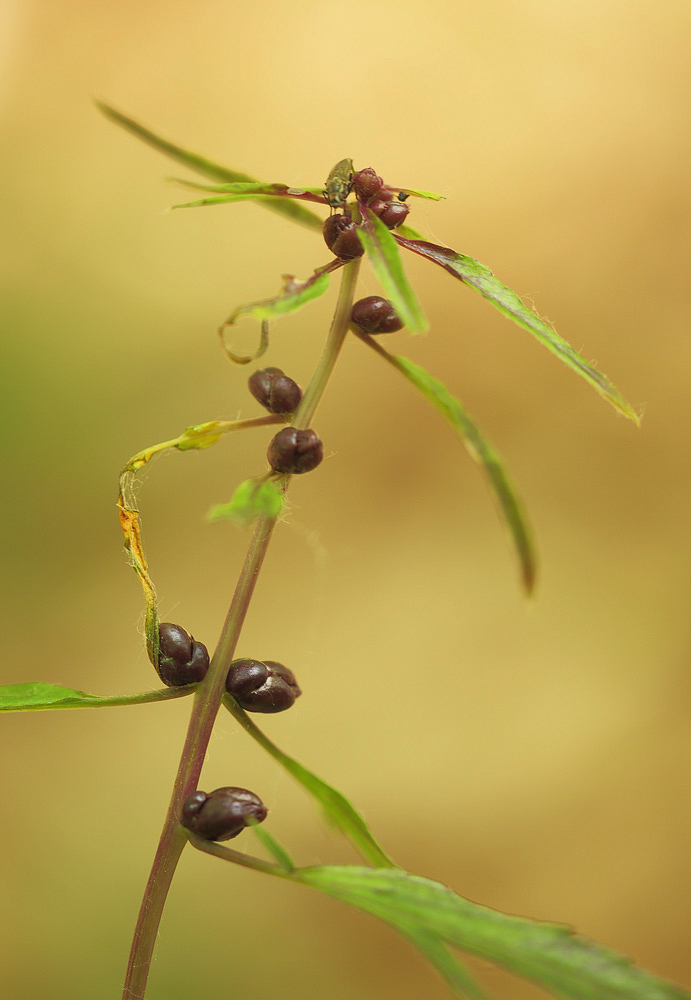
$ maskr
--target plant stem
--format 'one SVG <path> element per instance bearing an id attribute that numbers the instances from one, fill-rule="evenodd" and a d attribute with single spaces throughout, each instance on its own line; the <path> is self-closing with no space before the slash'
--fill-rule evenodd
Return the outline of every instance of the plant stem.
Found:
<path id="1" fill-rule="evenodd" d="M 179 858 L 187 841 L 186 831 L 179 825 L 181 807 L 188 795 L 196 790 L 212 730 L 225 690 L 225 681 L 276 521 L 275 517 L 261 517 L 257 523 L 207 675 L 197 689 L 179 766 L 165 822 L 144 894 L 133 938 L 122 997 L 126 1000 L 143 1000 L 157 933 L 166 899 Z M 354 291 L 360 264 L 359 258 L 344 267 L 338 300 L 327 342 L 312 379 L 296 413 L 293 425 L 300 429 L 308 427 L 329 380 L 347 333 Z"/>
<path id="2" fill-rule="evenodd" d="M 309 426 L 332 373 L 348 330 L 353 297 L 359 271 L 360 257 L 345 266 L 342 277 L 338 300 L 328 339 L 316 370 L 291 424 L 298 429 L 305 429 Z"/>

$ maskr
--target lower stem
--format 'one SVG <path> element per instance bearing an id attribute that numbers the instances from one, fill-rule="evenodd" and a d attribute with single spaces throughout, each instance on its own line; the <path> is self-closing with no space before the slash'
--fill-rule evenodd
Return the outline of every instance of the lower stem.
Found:
<path id="1" fill-rule="evenodd" d="M 214 723 L 222 701 L 226 680 L 257 580 L 277 519 L 263 516 L 257 523 L 208 672 L 195 693 L 193 708 L 166 818 L 144 894 L 131 946 L 122 1000 L 143 1000 L 156 938 L 167 895 L 181 854 L 187 842 L 187 833 L 178 823 L 182 805 L 190 793 L 196 790 Z M 326 345 L 309 386 L 295 415 L 293 425 L 299 429 L 308 427 L 332 373 L 347 333 L 354 290 L 361 261 L 355 259 L 344 267 L 339 296 Z"/>

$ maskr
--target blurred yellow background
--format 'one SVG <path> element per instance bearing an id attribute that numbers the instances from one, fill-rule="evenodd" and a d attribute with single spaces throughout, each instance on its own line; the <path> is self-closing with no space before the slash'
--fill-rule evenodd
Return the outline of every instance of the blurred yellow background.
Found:
<path id="1" fill-rule="evenodd" d="M 428 336 L 385 340 L 449 383 L 494 442 L 521 491 L 537 534 L 542 563 L 536 600 L 528 604 L 483 479 L 437 413 L 359 343 L 349 343 L 315 422 L 329 458 L 291 488 L 291 512 L 272 545 L 237 653 L 281 660 L 295 670 L 305 693 L 293 712 L 261 722 L 268 735 L 351 797 L 398 863 L 498 909 L 567 923 L 668 978 L 690 986 L 689 927 L 690 505 L 689 178 L 690 8 L 686 0 L 465 2 L 229 2 L 5 2 L 0 13 L 3 226 L 4 684 L 39 679 L 106 695 L 157 687 L 143 649 L 141 589 L 125 561 L 114 503 L 118 471 L 133 452 L 204 420 L 259 413 L 244 384 L 250 370 L 231 367 L 217 347 L 216 328 L 234 306 L 277 293 L 282 272 L 304 276 L 330 258 L 320 238 L 250 204 L 166 213 L 186 192 L 164 181 L 184 171 L 104 120 L 91 101 L 101 97 L 174 141 L 262 179 L 314 186 L 343 155 L 376 168 L 390 183 L 444 192 L 446 202 L 414 204 L 410 225 L 488 265 L 608 374 L 645 419 L 638 432 L 571 372 L 473 292 L 427 262 L 406 254 L 407 270 L 432 325 Z M 182 746 L 189 702 L 124 709 L 3 716 L 1 978 L 7 1000 L 119 997 L 131 933 Z M 149 999 L 214 997 L 442 1000 L 448 989 L 395 932 L 330 900 L 187 851 L 172 889 L 150 981 Z M 139 489 L 145 541 L 164 619 L 177 621 L 213 647 L 248 539 L 232 525 L 204 523 L 209 506 L 227 500 L 238 481 L 262 471 L 270 431 L 256 431 L 200 453 L 170 455 L 152 464 Z M 201 788 L 238 783 L 256 790 L 271 809 L 268 825 L 302 864 L 355 860 L 347 845 L 324 829 L 311 801 L 224 716 L 218 722 Z M 335 298 L 328 296 L 275 326 L 265 363 L 282 367 L 305 387 L 317 360 Z M 506 998 L 537 998 L 542 992 L 475 963 L 484 984 Z M 366 265 L 361 295 L 378 291 Z"/>

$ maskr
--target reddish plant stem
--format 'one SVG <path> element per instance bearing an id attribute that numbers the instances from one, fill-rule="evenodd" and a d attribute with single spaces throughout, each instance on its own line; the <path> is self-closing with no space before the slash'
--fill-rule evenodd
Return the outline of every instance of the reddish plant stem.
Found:
<path id="1" fill-rule="evenodd" d="M 197 689 L 179 766 L 166 818 L 144 894 L 133 938 L 121 1000 L 143 1000 L 157 934 L 166 899 L 179 858 L 187 842 L 187 834 L 179 823 L 181 807 L 187 796 L 196 789 L 213 727 L 223 696 L 226 678 L 261 568 L 277 519 L 264 516 L 258 521 L 209 670 Z M 306 393 L 294 417 L 293 425 L 303 429 L 309 425 L 331 375 L 346 336 L 360 261 L 355 259 L 344 267 L 338 301 L 325 348 Z"/>
<path id="2" fill-rule="evenodd" d="M 222 700 L 227 675 L 268 545 L 276 522 L 274 518 L 262 518 L 258 523 L 239 578 L 218 645 L 205 678 L 196 691 L 193 708 L 167 815 L 145 891 L 134 933 L 123 992 L 123 1000 L 142 1000 L 145 990 L 156 937 L 167 895 L 179 858 L 187 841 L 186 833 L 179 823 L 181 807 L 188 795 L 196 789 L 214 722 Z"/>

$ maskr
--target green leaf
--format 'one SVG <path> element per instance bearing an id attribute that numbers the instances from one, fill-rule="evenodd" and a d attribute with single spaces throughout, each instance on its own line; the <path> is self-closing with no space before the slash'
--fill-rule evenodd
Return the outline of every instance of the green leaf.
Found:
<path id="1" fill-rule="evenodd" d="M 444 200 L 446 196 L 439 194 L 421 190 L 408 188 L 395 188 L 405 195 L 438 201 Z"/>
<path id="2" fill-rule="evenodd" d="M 396 229 L 396 235 L 412 240 L 424 240 L 424 236 L 410 226 L 401 223 Z"/>
<path id="3" fill-rule="evenodd" d="M 262 321 L 273 319 L 297 310 L 312 300 L 324 294 L 329 285 L 329 271 L 318 270 L 305 281 L 297 281 L 293 275 L 283 275 L 283 290 L 275 297 L 241 306 L 235 309 L 225 322 L 222 327 L 233 325 L 240 318 L 247 317 Z"/>
<path id="4" fill-rule="evenodd" d="M 259 841 L 284 871 L 290 872 L 295 870 L 295 865 L 287 851 L 283 847 L 265 828 L 248 818 L 247 823 Z"/>
<path id="5" fill-rule="evenodd" d="M 182 208 L 197 207 L 228 202 L 234 202 L 256 198 L 279 197 L 303 200 L 324 204 L 324 197 L 320 190 L 315 188 L 295 188 L 284 184 L 253 182 L 238 182 L 219 185 L 204 185 L 177 178 L 169 178 L 174 181 L 192 189 L 211 192 L 214 196 L 195 201 L 182 204 L 174 205 L 173 208 Z"/>
<path id="6" fill-rule="evenodd" d="M 373 212 L 363 206 L 363 225 L 356 231 L 387 297 L 392 303 L 401 320 L 411 332 L 424 332 L 428 327 L 427 321 L 403 271 L 396 241 L 389 230 Z"/>
<path id="7" fill-rule="evenodd" d="M 466 900 L 439 883 L 394 869 L 325 866 L 297 870 L 289 877 L 372 914 L 410 936 L 410 928 L 434 941 L 445 942 L 466 952 L 494 962 L 570 1000 L 689 1000 L 688 993 L 633 966 L 630 960 L 578 936 L 569 927 L 535 921 L 502 913 Z"/>
<path id="8" fill-rule="evenodd" d="M 413 240 L 402 237 L 395 237 L 398 244 L 440 265 L 455 277 L 477 290 L 503 314 L 531 333 L 553 353 L 585 379 L 601 395 L 619 411 L 639 426 L 640 422 L 636 412 L 606 377 L 586 361 L 544 321 L 530 310 L 515 293 L 496 279 L 490 269 L 471 257 L 458 253 L 451 249 L 421 240 Z"/>
<path id="9" fill-rule="evenodd" d="M 209 421 L 204 423 L 187 427 L 174 446 L 178 451 L 197 450 L 202 450 L 217 443 L 221 438 L 228 422 L 216 421 Z"/>
<path id="10" fill-rule="evenodd" d="M 95 101 L 97 106 L 105 116 L 154 148 L 194 171 L 217 181 L 224 182 L 255 182 L 255 177 L 224 167 L 197 154 L 176 145 L 162 138 L 135 121 L 101 101 Z M 260 203 L 265 207 L 312 229 L 322 230 L 323 220 L 315 213 L 292 200 L 271 198 L 266 198 Z"/>
<path id="11" fill-rule="evenodd" d="M 353 328 L 358 337 L 408 379 L 448 421 L 461 438 L 469 454 L 485 471 L 518 555 L 524 587 L 528 593 L 533 591 L 536 573 L 536 557 L 532 536 L 522 504 L 518 497 L 499 456 L 467 413 L 460 402 L 442 382 L 405 357 L 391 354 L 384 350 L 374 338 L 363 334 Z"/>
<path id="12" fill-rule="evenodd" d="M 82 691 L 40 682 L 29 682 L 0 687 L 0 711 L 27 711 L 76 708 L 107 707 L 163 701 L 190 695 L 195 689 L 195 685 L 178 688 L 167 688 L 134 695 L 116 696 L 98 696 L 89 694 Z"/>
<path id="13" fill-rule="evenodd" d="M 433 935 L 426 934 L 417 928 L 413 929 L 409 926 L 406 931 L 406 923 L 402 920 L 396 926 L 397 930 L 413 944 L 446 981 L 456 996 L 461 997 L 468 997 L 474 1000 L 487 1000 L 487 994 L 477 986 L 467 970 L 449 950 L 445 943 Z"/>
<path id="14" fill-rule="evenodd" d="M 318 801 L 330 819 L 349 840 L 367 862 L 380 867 L 391 867 L 393 863 L 374 838 L 364 820 L 345 796 L 322 780 L 297 761 L 282 751 L 268 739 L 230 695 L 225 695 L 223 704 L 245 730 L 288 772 Z"/>
<path id="15" fill-rule="evenodd" d="M 257 518 L 263 516 L 274 518 L 279 516 L 283 508 L 284 498 L 282 492 L 273 480 L 262 481 L 255 478 L 245 481 L 238 486 L 229 503 L 214 506 L 208 513 L 207 518 L 210 522 L 214 522 L 229 519 L 244 526 L 248 525 Z"/>

